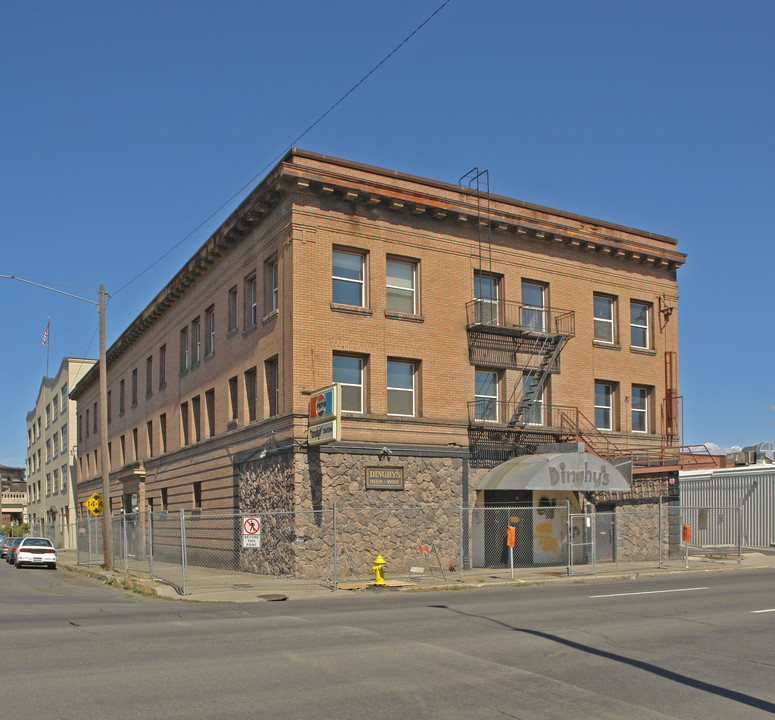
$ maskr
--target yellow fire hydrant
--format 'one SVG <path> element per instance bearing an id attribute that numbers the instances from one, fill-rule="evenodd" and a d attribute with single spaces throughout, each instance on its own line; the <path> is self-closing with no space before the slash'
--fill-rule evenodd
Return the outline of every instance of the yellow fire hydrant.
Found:
<path id="1" fill-rule="evenodd" d="M 378 554 L 371 569 L 375 572 L 375 585 L 380 586 L 385 585 L 385 581 L 384 574 L 386 567 L 386 562 L 382 556 Z"/>

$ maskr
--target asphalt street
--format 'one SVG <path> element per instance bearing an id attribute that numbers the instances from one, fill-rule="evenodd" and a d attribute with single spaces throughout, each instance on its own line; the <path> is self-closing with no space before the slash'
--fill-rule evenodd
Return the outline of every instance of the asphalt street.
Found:
<path id="1" fill-rule="evenodd" d="M 345 597 L 303 599 L 269 603 L 207 603 L 164 600 L 120 590 L 67 570 L 18 569 L 0 562 L 0 644 L 4 658 L 2 712 L 4 718 L 45 716 L 60 718 L 368 718 L 673 718 L 690 719 L 769 718 L 775 714 L 775 632 L 775 572 L 769 569 L 555 585 L 414 593 L 368 592 Z"/>

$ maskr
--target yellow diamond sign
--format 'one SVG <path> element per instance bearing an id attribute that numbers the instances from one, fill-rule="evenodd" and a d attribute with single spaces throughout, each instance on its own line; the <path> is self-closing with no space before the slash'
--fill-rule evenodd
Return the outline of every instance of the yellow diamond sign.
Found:
<path id="1" fill-rule="evenodd" d="M 103 507 L 103 500 L 101 495 L 95 492 L 88 500 L 84 502 L 84 506 L 95 516 L 99 516 L 101 514 Z"/>

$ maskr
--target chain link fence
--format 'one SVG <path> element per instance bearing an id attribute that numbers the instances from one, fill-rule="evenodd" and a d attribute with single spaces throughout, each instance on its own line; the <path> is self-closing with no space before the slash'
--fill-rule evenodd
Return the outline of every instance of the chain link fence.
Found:
<path id="1" fill-rule="evenodd" d="M 389 578 L 396 582 L 421 583 L 425 580 L 451 582 L 473 577 L 507 577 L 525 571 L 568 575 L 684 565 L 690 561 L 714 561 L 740 558 L 742 533 L 740 508 L 691 508 L 659 503 L 654 510 L 637 509 L 572 515 L 568 506 L 480 507 L 336 507 L 324 510 L 210 514 L 195 511 L 127 513 L 111 517 L 112 567 L 128 572 L 147 574 L 176 588 L 182 594 L 219 588 L 249 588 L 319 584 L 335 588 L 345 584 L 373 581 L 373 563 L 378 554 L 385 560 Z M 84 565 L 103 564 L 103 520 L 91 517 L 77 524 L 77 563 Z M 690 541 L 685 540 L 684 526 L 688 526 Z"/>

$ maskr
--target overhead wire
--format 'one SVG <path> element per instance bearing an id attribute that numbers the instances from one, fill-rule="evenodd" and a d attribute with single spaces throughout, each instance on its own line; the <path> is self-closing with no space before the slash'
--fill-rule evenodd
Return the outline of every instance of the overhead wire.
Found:
<path id="1" fill-rule="evenodd" d="M 148 266 L 113 293 L 114 297 L 139 279 L 175 250 L 188 240 L 219 213 L 228 206 L 270 168 L 342 103 L 407 43 L 445 7 L 452 0 L 444 0 L 439 7 L 424 20 L 383 58 L 312 123 L 263 166 L 259 171 L 182 238 Z"/>

